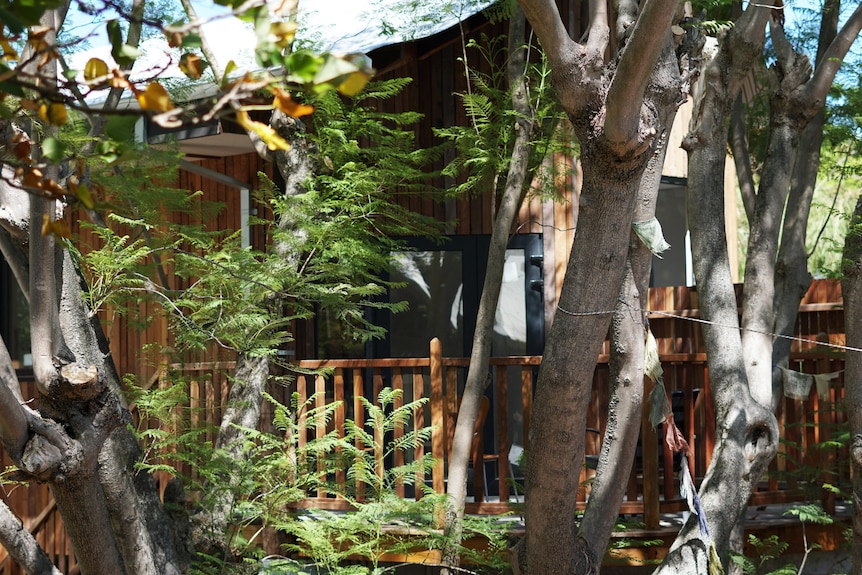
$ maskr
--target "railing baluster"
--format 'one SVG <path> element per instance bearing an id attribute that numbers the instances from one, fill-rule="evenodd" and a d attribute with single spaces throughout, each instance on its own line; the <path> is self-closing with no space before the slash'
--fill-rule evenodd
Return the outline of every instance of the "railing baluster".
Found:
<path id="1" fill-rule="evenodd" d="M 357 368 L 353 370 L 353 394 L 354 410 L 353 421 L 357 428 L 363 429 L 365 424 L 364 417 L 364 407 L 361 400 L 364 394 L 363 383 L 362 370 Z M 357 475 L 357 482 L 355 487 L 357 499 L 362 499 L 364 492 L 364 484 Z M 358 436 L 354 441 L 357 450 L 361 450 L 365 448 Z M 356 456 L 361 458 L 361 455 Z"/>
<path id="2" fill-rule="evenodd" d="M 400 409 L 403 405 L 403 381 L 401 368 L 392 368 L 392 388 L 397 391 L 401 391 L 401 394 L 396 395 L 393 407 L 395 410 Z M 396 449 L 393 454 L 393 465 L 397 468 L 405 465 L 405 455 L 404 450 Z M 393 440 L 397 443 L 404 437 L 404 428 L 397 425 L 393 431 Z M 405 487 L 402 479 L 398 479 L 395 486 L 396 494 L 400 497 L 405 497 Z"/>
<path id="3" fill-rule="evenodd" d="M 297 430 L 296 447 L 297 451 L 296 458 L 296 463 L 298 471 L 297 475 L 301 477 L 306 471 L 307 461 L 305 457 L 305 449 L 307 442 L 307 378 L 312 376 L 304 375 L 298 375 L 296 382 L 297 394 L 297 406 L 298 410 L 297 419 Z"/>
<path id="4" fill-rule="evenodd" d="M 521 396 L 523 423 L 523 433 L 524 449 L 529 448 L 529 432 L 532 408 L 533 390 L 533 367 L 529 365 L 521 365 Z"/>
<path id="5" fill-rule="evenodd" d="M 323 411 L 326 405 L 326 381 L 324 375 L 317 375 L 315 378 L 315 401 L 316 415 L 314 423 L 315 425 L 315 439 L 319 440 L 326 435 L 326 421 L 323 415 Z M 317 457 L 317 466 L 318 476 L 321 483 L 317 489 L 317 498 L 326 498 L 326 491 L 324 485 L 326 481 L 326 475 L 325 462 L 321 457 Z"/>
<path id="6" fill-rule="evenodd" d="M 643 474 L 643 485 L 642 490 L 644 509 L 644 522 L 647 529 L 657 529 L 659 525 L 659 496 L 658 473 L 658 448 L 656 434 L 651 425 L 649 418 L 649 402 L 644 402 L 642 413 L 642 427 L 641 434 Z M 654 386 L 650 380 L 646 377 L 644 388 L 644 397 L 648 397 Z"/>
<path id="7" fill-rule="evenodd" d="M 422 373 L 421 368 L 414 368 L 413 373 L 413 400 L 417 401 L 425 397 L 424 380 Z M 423 467 L 419 467 L 416 471 L 414 485 L 415 498 L 420 499 L 423 494 L 425 483 L 425 476 Z M 420 405 L 414 409 L 414 430 L 419 430 L 425 428 L 425 405 Z M 425 454 L 425 447 L 423 441 L 417 441 L 414 447 L 413 456 L 415 461 L 422 459 Z"/>
<path id="8" fill-rule="evenodd" d="M 495 392 L 497 435 L 499 491 L 500 503 L 508 502 L 509 495 L 508 470 L 509 466 L 508 407 L 507 391 L 508 386 L 507 379 L 507 365 L 496 366 L 496 381 Z"/>
<path id="9" fill-rule="evenodd" d="M 385 464 L 384 460 L 385 444 L 385 439 L 383 430 L 375 427 L 375 432 L 374 439 L 375 443 L 374 450 L 374 458 L 375 472 L 380 479 L 384 478 L 385 474 Z M 378 399 L 383 388 L 383 380 L 380 368 L 374 368 L 372 377 L 374 394 L 374 402 L 378 403 L 378 408 L 383 406 L 379 404 Z"/>
<path id="10" fill-rule="evenodd" d="M 334 391 L 333 395 L 334 399 L 337 404 L 334 415 L 334 422 L 337 435 L 340 440 L 345 437 L 345 415 L 346 407 L 344 403 L 345 399 L 344 378 L 344 368 L 335 368 L 333 379 Z M 342 462 L 342 451 L 341 447 L 337 445 L 335 451 L 336 470 L 335 475 L 336 483 L 339 489 L 345 485 L 346 479 L 346 474 Z"/>
<path id="11" fill-rule="evenodd" d="M 435 460 L 432 472 L 432 485 L 435 492 L 441 494 L 445 492 L 445 467 L 444 460 L 445 454 L 444 443 L 445 439 L 443 393 L 442 344 L 438 338 L 431 339 L 429 360 L 430 366 L 431 392 L 431 414 L 433 430 L 432 435 L 432 453 Z"/>

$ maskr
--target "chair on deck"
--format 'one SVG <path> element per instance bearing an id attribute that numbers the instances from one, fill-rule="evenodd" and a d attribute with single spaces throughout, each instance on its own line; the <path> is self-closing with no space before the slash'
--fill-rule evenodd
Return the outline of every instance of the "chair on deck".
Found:
<path id="1" fill-rule="evenodd" d="M 475 502 L 484 501 L 488 494 L 487 489 L 484 465 L 485 461 L 483 435 L 484 424 L 490 409 L 490 404 L 488 398 L 483 396 L 477 416 L 470 452 L 470 462 L 473 473 L 473 493 Z M 458 412 L 450 414 L 448 423 L 446 450 L 447 463 L 452 450 L 456 417 Z M 460 410 L 461 399 L 459 396 L 458 401 L 458 407 Z"/>

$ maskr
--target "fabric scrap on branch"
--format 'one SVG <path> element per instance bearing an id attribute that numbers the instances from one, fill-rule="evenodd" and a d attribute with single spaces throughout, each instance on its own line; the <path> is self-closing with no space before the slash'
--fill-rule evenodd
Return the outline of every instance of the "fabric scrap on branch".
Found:
<path id="1" fill-rule="evenodd" d="M 841 371 L 822 374 L 815 374 L 814 376 L 817 392 L 819 399 L 825 401 L 829 399 L 830 382 L 835 379 L 840 375 Z"/>
<path id="2" fill-rule="evenodd" d="M 808 398 L 814 379 L 811 375 L 802 373 L 782 367 L 778 367 L 782 371 L 784 388 L 784 395 L 790 399 L 804 400 Z"/>
<path id="3" fill-rule="evenodd" d="M 641 222 L 633 222 L 632 226 L 635 232 L 644 244 L 651 252 L 654 255 L 661 258 L 660 254 L 671 247 L 664 238 L 661 226 L 657 218 L 653 217 L 652 219 Z"/>

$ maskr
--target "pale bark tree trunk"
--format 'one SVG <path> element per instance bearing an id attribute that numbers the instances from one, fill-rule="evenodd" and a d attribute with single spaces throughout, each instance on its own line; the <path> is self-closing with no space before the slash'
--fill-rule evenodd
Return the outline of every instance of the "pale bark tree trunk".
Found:
<path id="1" fill-rule="evenodd" d="M 172 542 L 168 536 L 155 544 L 150 534 L 140 536 L 150 529 L 165 535 L 167 526 L 154 485 L 150 483 L 148 501 L 112 490 L 123 480 L 107 471 L 111 463 L 118 463 L 117 471 L 125 475 L 131 471 L 111 456 L 104 458 L 103 448 L 111 436 L 131 438 L 125 426 L 130 419 L 120 397 L 120 384 L 99 325 L 84 304 L 80 294 L 85 288 L 68 252 L 50 234 L 42 235 L 42 219 L 55 220 L 57 203 L 6 185 L 2 193 L 4 206 L 29 206 L 28 217 L 4 220 L 3 253 L 8 256 L 31 307 L 31 334 L 35 376 L 40 393 L 40 414 L 22 405 L 20 390 L 7 352 L 2 353 L 3 394 L 11 396 L 4 403 L 2 432 L 4 444 L 24 474 L 36 481 L 49 483 L 81 568 L 84 574 L 123 574 L 128 567 L 136 573 L 175 573 Z M 43 23 L 50 31 L 58 29 L 64 10 L 46 13 Z M 55 65 L 50 62 L 37 71 L 46 78 L 56 77 Z M 122 521 L 121 517 L 147 517 L 144 524 Z M 43 175 L 57 180 L 57 167 L 47 167 Z M 27 255 L 19 249 L 15 242 L 23 242 Z M 54 42 L 51 31 L 45 41 Z"/>
<path id="2" fill-rule="evenodd" d="M 799 304 L 810 284 L 811 278 L 808 268 L 808 253 L 806 245 L 807 224 L 820 163 L 820 149 L 822 144 L 825 113 L 822 106 L 826 99 L 818 97 L 815 102 L 807 102 L 811 110 L 806 114 L 811 118 L 802 123 L 793 169 L 777 261 L 775 280 L 776 288 L 774 311 L 775 315 L 774 333 L 791 336 L 795 327 Z M 816 63 L 819 71 L 829 48 L 837 37 L 840 0 L 830 0 L 823 5 Z M 791 339 L 780 338 L 774 342 L 773 364 L 787 367 L 791 348 Z"/>
<path id="3" fill-rule="evenodd" d="M 766 9 L 754 6 L 745 12 L 760 11 L 754 18 L 743 16 L 723 42 L 704 74 L 705 88 L 697 103 L 687 144 L 689 152 L 689 216 L 698 289 L 705 318 L 720 325 L 705 327 L 711 381 L 713 385 L 719 438 L 713 460 L 699 492 L 711 538 L 699 533 L 696 519 L 687 522 L 662 569 L 679 572 L 706 564 L 709 541 L 714 542 L 723 563 L 727 563 L 727 544 L 747 504 L 747 499 L 777 449 L 777 426 L 771 412 L 777 403 L 772 368 L 772 340 L 775 264 L 780 225 L 800 130 L 822 104 L 839 62 L 858 32 L 857 11 L 827 51 L 817 75 L 809 82 L 810 64 L 795 59 L 778 26 L 773 23 L 773 36 L 780 59 L 776 73 L 780 88 L 774 96 L 766 165 L 757 197 L 746 201 L 752 225 L 743 299 L 743 336 L 736 336 L 736 310 L 725 253 L 716 253 L 716 247 L 726 245 L 722 226 L 719 230 L 715 215 L 723 213 L 724 126 L 741 78 L 747 71 L 749 62 L 760 54 Z M 733 67 L 728 67 L 730 51 L 734 52 Z"/>
<path id="4" fill-rule="evenodd" d="M 742 341 L 738 331 L 737 311 L 728 256 L 724 219 L 724 192 L 723 177 L 726 152 L 726 125 L 741 82 L 751 65 L 762 52 L 768 8 L 750 5 L 732 28 L 721 40 L 718 52 L 705 66 L 696 92 L 690 132 L 684 144 L 689 153 L 688 214 L 699 299 L 703 318 L 715 324 L 704 327 L 710 378 L 716 410 L 717 443 L 711 464 L 700 490 L 700 499 L 709 534 L 702 533 L 697 515 L 691 515 L 657 573 L 705 573 L 709 562 L 709 546 L 714 543 L 723 564 L 727 565 L 728 547 L 733 532 L 746 507 L 749 496 L 777 449 L 778 430 L 774 415 L 752 399 L 744 367 Z"/>
<path id="5" fill-rule="evenodd" d="M 257 429 L 259 422 L 262 399 L 269 376 L 269 360 L 265 357 L 253 357 L 241 352 L 237 359 L 237 365 L 232 379 L 227 408 L 223 416 L 215 446 L 215 455 L 221 462 L 221 466 L 232 471 L 224 471 L 216 484 L 210 485 L 203 499 L 204 509 L 192 517 L 192 532 L 196 551 L 225 559 L 229 559 L 230 529 L 237 498 L 242 495 L 241 488 L 243 477 L 245 455 L 248 449 L 246 429 Z"/>
<path id="6" fill-rule="evenodd" d="M 862 355 L 857 351 L 847 351 L 844 380 L 846 409 L 851 441 L 850 450 L 852 473 L 853 532 L 851 544 L 853 562 L 852 575 L 862 575 Z M 845 316 L 846 342 L 849 347 L 862 348 L 862 197 L 857 202 L 846 239 L 843 257 L 844 264 L 842 286 Z"/>
<path id="7" fill-rule="evenodd" d="M 771 70 L 774 89 L 770 96 L 770 120 L 765 161 L 750 223 L 750 234 L 743 295 L 743 345 L 746 352 L 746 369 L 754 398 L 775 411 L 781 394 L 779 371 L 773 368 L 774 359 L 786 361 L 790 342 L 773 349 L 773 328 L 781 329 L 781 334 L 792 331 L 799 302 L 808 283 L 805 244 L 805 229 L 819 158 L 819 149 L 800 148 L 800 136 L 806 132 L 812 137 L 808 145 L 817 145 L 822 137 L 822 123 L 813 125 L 820 137 L 805 131 L 811 120 L 821 111 L 841 61 L 862 27 L 862 6 L 858 7 L 839 34 L 829 33 L 827 20 L 838 7 L 834 6 L 824 13 L 824 45 L 831 34 L 835 40 L 821 47 L 818 67 L 814 75 L 808 58 L 796 52 L 786 39 L 781 25 L 771 20 L 772 37 L 778 59 Z M 784 221 L 782 264 L 776 267 L 782 218 L 791 184 L 795 190 Z M 780 291 L 776 291 L 776 280 L 780 280 Z M 799 151 L 814 154 L 802 156 Z"/>
<path id="8" fill-rule="evenodd" d="M 522 11 L 517 9 L 510 17 L 508 37 L 508 55 L 507 74 L 513 108 L 518 116 L 515 125 L 515 139 L 505 186 L 500 205 L 495 215 L 482 293 L 480 298 L 467 377 L 458 413 L 449 460 L 445 522 L 446 540 L 451 544 L 444 550 L 444 563 L 449 567 L 459 567 L 459 558 L 456 545 L 461 542 L 469 460 L 475 427 L 483 395 L 489 379 L 489 366 L 495 317 L 501 288 L 506 251 L 511 230 L 530 183 L 529 168 L 535 124 L 525 81 L 526 54 L 525 39 L 526 20 Z M 481 473 L 481 469 L 474 469 L 474 473 Z"/>

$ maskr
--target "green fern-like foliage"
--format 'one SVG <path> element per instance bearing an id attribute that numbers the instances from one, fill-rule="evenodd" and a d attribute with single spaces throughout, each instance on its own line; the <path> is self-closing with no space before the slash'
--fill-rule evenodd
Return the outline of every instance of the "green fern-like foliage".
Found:
<path id="1" fill-rule="evenodd" d="M 408 452 L 431 439 L 432 428 L 408 429 L 408 424 L 416 410 L 428 402 L 425 398 L 397 406 L 403 391 L 384 387 L 375 403 L 363 397 L 359 398 L 365 409 L 365 426 L 360 426 L 354 421 L 350 420 L 345 423 L 346 440 L 345 457 L 352 462 L 347 470 L 348 484 L 339 494 L 357 503 L 356 485 L 361 485 L 368 500 L 379 501 L 389 496 L 398 484 L 412 485 L 418 472 L 429 473 L 433 465 L 433 456 L 427 452 L 423 457 L 398 466 L 386 466 L 385 462 L 397 452 Z M 388 440 L 396 430 L 401 431 L 400 435 Z M 422 489 L 426 486 L 415 486 Z"/>
<path id="2" fill-rule="evenodd" d="M 470 124 L 466 126 L 454 126 L 436 129 L 434 134 L 452 143 L 457 155 L 443 170 L 444 175 L 454 178 L 457 183 L 449 192 L 459 196 L 476 194 L 491 190 L 501 194 L 511 158 L 518 115 L 512 108 L 511 95 L 506 76 L 506 37 L 490 38 L 483 35 L 479 40 L 468 40 L 465 45 L 465 53 L 471 55 L 472 59 L 464 63 L 471 89 L 458 94 Z M 525 71 L 532 114 L 539 127 L 531 144 L 535 150 L 527 173 L 535 175 L 543 159 L 555 152 L 570 154 L 574 152 L 572 138 L 558 132 L 557 127 L 565 118 L 552 91 L 549 67 L 543 57 L 536 63 L 530 63 Z M 540 192 L 554 198 L 559 194 L 558 186 L 553 186 L 553 178 L 561 174 L 539 173 Z"/>
<path id="3" fill-rule="evenodd" d="M 764 565 L 768 562 L 781 556 L 789 547 L 788 543 L 780 540 L 777 535 L 772 535 L 764 539 L 760 538 L 753 534 L 749 534 L 748 543 L 755 551 L 753 558 L 738 554 L 731 554 L 731 561 L 740 566 L 744 575 L 790 575 L 797 575 L 797 569 L 794 565 L 788 564 L 768 572 L 763 571 Z"/>

